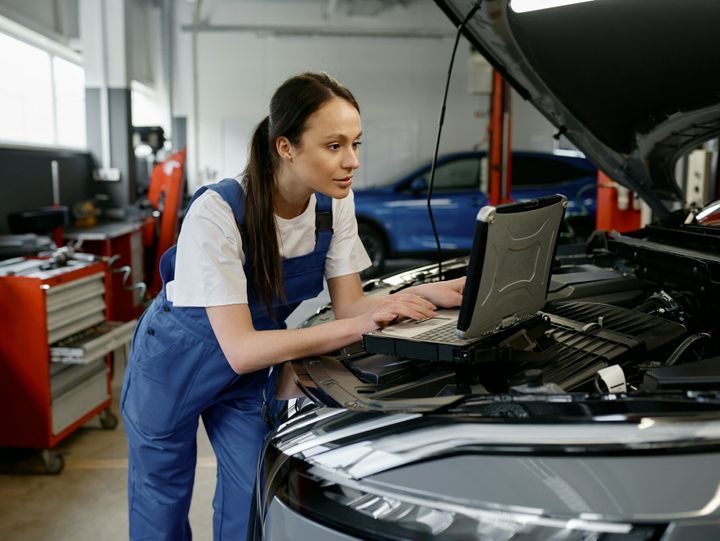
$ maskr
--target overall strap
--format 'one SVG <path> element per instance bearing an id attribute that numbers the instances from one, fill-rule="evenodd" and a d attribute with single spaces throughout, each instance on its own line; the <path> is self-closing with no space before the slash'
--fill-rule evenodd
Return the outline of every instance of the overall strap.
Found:
<path id="1" fill-rule="evenodd" d="M 241 229 L 244 222 L 244 214 L 245 193 L 238 181 L 231 178 L 226 178 L 214 184 L 202 186 L 195 191 L 188 205 L 188 209 L 200 196 L 208 190 L 212 190 L 219 194 L 230 206 L 239 229 Z M 329 247 L 333 232 L 332 205 L 332 198 L 316 192 L 316 217 L 315 224 L 316 250 L 326 253 Z M 160 263 L 160 272 L 164 284 L 174 279 L 176 244 L 163 254 Z"/>
<path id="2" fill-rule="evenodd" d="M 320 249 L 326 251 L 329 247 L 333 232 L 332 198 L 323 194 L 316 192 L 315 227 L 316 249 Z M 196 195 L 200 195 L 200 190 L 206 191 L 203 188 L 214 190 L 227 202 L 232 210 L 239 229 L 241 229 L 244 222 L 244 211 L 245 195 L 244 191 L 238 182 L 233 179 L 225 179 L 215 184 L 203 187 L 196 192 Z"/>
<path id="3" fill-rule="evenodd" d="M 244 212 L 245 194 L 239 182 L 233 179 L 224 179 L 218 183 L 200 188 L 193 197 L 199 196 L 206 189 L 210 189 L 218 193 L 228 204 L 232 210 L 238 227 L 241 229 L 244 222 Z M 332 198 L 323 194 L 316 192 L 315 227 L 316 247 L 328 249 L 333 230 Z"/>
<path id="4" fill-rule="evenodd" d="M 235 218 L 238 227 L 241 227 L 244 222 L 244 211 L 245 195 L 241 185 L 236 179 L 226 178 L 215 184 L 206 187 L 216 192 L 227 202 L 231 209 Z"/>
<path id="5" fill-rule="evenodd" d="M 229 204 L 239 228 L 244 223 L 244 193 L 240 184 L 236 179 L 226 178 L 214 184 L 202 186 L 195 191 L 187 207 L 186 212 L 199 197 L 208 190 L 213 190 L 217 193 Z M 175 265 L 177 245 L 174 245 L 161 256 L 159 268 L 163 286 L 174 279 L 175 271 Z"/>
<path id="6" fill-rule="evenodd" d="M 332 198 L 317 192 L 315 193 L 316 199 L 316 213 L 315 228 L 316 250 L 321 250 L 326 252 L 329 247 L 333 232 Z"/>

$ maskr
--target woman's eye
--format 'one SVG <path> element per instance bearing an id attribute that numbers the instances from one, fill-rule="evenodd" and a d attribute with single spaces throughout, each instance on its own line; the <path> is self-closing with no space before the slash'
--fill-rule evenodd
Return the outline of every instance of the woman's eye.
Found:
<path id="1" fill-rule="evenodd" d="M 353 148 L 356 149 L 357 149 L 362 145 L 362 141 L 355 141 L 353 144 Z"/>
<path id="2" fill-rule="evenodd" d="M 328 147 L 331 150 L 339 150 L 340 148 L 340 144 L 335 143 L 328 145 Z"/>

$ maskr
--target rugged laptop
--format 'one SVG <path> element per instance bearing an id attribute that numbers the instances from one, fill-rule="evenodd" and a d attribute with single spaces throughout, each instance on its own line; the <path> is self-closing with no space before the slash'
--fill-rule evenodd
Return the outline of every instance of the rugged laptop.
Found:
<path id="1" fill-rule="evenodd" d="M 560 194 L 522 202 L 483 207 L 478 213 L 461 309 L 439 310 L 436 317 L 423 321 L 407 320 L 363 335 L 363 346 L 367 352 L 436 361 L 462 361 L 470 357 L 468 353 L 492 333 L 514 326 L 519 322 L 534 315 L 544 306 L 558 237 L 568 199 Z"/>

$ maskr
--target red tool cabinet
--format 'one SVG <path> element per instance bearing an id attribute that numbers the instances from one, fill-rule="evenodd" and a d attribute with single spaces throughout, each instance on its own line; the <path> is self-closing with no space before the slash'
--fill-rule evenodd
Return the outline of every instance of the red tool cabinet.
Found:
<path id="1" fill-rule="evenodd" d="M 108 320 L 105 293 L 111 285 L 106 263 L 78 263 L 63 267 L 33 271 L 32 266 L 38 264 L 37 260 L 25 260 L 12 267 L 3 264 L 0 280 L 0 446 L 41 449 L 46 470 L 50 473 L 59 473 L 63 466 L 62 456 L 52 448 L 95 415 L 99 415 L 104 428 L 114 428 L 118 419 L 109 411 L 112 395 L 109 353 L 127 344 L 135 322 L 114 325 L 106 338 L 101 335 L 100 346 L 89 352 L 88 357 L 73 358 L 73 363 L 51 362 L 50 345 Z"/>
<path id="2" fill-rule="evenodd" d="M 66 228 L 64 235 L 65 240 L 82 241 L 81 251 L 107 258 L 114 258 L 109 286 L 107 290 L 108 318 L 114 321 L 128 321 L 139 317 L 144 309 L 144 298 L 145 288 L 139 288 L 138 284 L 144 281 L 142 233 L 142 223 L 109 222 L 86 228 Z"/>

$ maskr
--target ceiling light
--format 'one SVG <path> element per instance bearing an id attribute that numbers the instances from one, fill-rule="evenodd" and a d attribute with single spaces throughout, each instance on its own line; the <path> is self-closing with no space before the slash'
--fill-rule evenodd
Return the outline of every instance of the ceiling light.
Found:
<path id="1" fill-rule="evenodd" d="M 517 13 L 527 12 L 559 7 L 584 2 L 588 2 L 593 0 L 511 0 L 510 6 L 513 11 Z"/>

